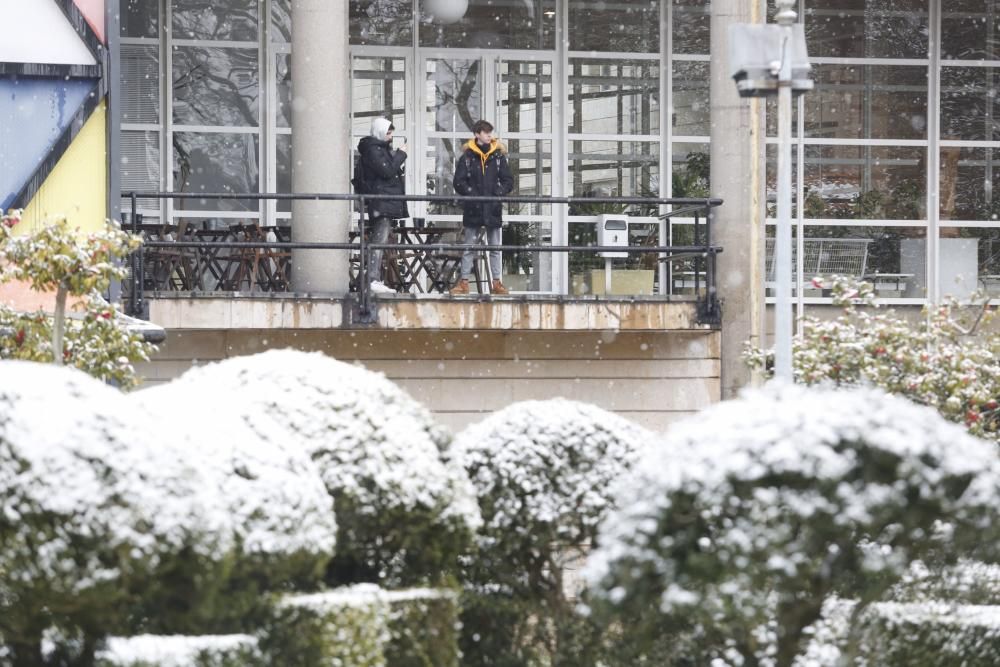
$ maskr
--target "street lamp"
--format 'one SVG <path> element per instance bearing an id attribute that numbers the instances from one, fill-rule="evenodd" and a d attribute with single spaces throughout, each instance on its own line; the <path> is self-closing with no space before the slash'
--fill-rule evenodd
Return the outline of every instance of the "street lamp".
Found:
<path id="1" fill-rule="evenodd" d="M 812 90 L 813 82 L 808 78 L 810 70 L 803 26 L 796 22 L 795 0 L 776 0 L 777 9 L 775 19 L 778 25 L 732 24 L 729 31 L 730 67 L 740 95 L 747 98 L 778 95 L 778 216 L 774 258 L 776 291 L 775 310 L 775 376 L 791 381 L 793 377 L 791 343 L 792 335 L 791 284 L 791 136 L 792 95 Z"/>

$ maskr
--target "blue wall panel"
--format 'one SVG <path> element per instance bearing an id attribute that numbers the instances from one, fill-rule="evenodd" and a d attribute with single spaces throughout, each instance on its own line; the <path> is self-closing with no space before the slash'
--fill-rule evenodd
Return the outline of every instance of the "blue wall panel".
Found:
<path id="1" fill-rule="evenodd" d="M 95 82 L 87 79 L 60 80 L 19 76 L 0 78 L 0 208 L 7 208 L 38 166 L 43 162 L 62 131 L 67 127 Z"/>

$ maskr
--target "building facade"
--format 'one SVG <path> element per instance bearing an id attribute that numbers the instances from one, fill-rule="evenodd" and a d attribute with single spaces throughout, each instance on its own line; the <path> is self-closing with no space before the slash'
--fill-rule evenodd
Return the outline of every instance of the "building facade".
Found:
<path id="1" fill-rule="evenodd" d="M 408 361 L 425 360 L 410 389 L 437 392 L 439 412 L 459 414 L 463 392 L 444 389 L 436 365 L 444 364 L 453 380 L 495 377 L 494 392 L 526 356 L 543 362 L 552 383 L 508 394 L 499 401 L 546 395 L 557 386 L 569 394 L 632 413 L 648 412 L 655 427 L 698 405 L 684 402 L 685 380 L 697 378 L 706 401 L 729 395 L 748 378 L 738 370 L 741 341 L 761 338 L 763 292 L 770 282 L 777 152 L 774 104 L 739 102 L 727 74 L 725 34 L 730 22 L 767 20 L 774 6 L 764 0 L 357 0 L 336 2 L 299 0 L 107 0 L 110 72 L 107 207 L 116 210 L 119 190 L 198 192 L 293 192 L 304 171 L 332 170 L 345 192 L 352 148 L 375 116 L 388 115 L 411 149 L 406 178 L 411 194 L 449 194 L 456 156 L 477 118 L 491 119 L 509 150 L 518 195 L 706 197 L 726 193 L 715 224 L 722 262 L 723 327 L 719 329 L 600 325 L 589 314 L 574 325 L 535 326 L 529 316 L 456 310 L 444 300 L 409 314 L 397 303 L 379 320 L 392 330 L 331 332 L 324 342 L 313 329 L 344 321 L 341 311 L 303 315 L 303 304 L 248 295 L 154 299 L 153 314 L 176 333 L 149 374 L 166 379 L 192 362 L 304 333 L 311 347 L 341 354 L 359 342 L 369 363 L 402 380 Z M 984 0 L 802 0 L 798 7 L 813 65 L 814 91 L 797 99 L 793 122 L 793 173 L 797 294 L 800 313 L 828 302 L 828 294 L 810 282 L 816 274 L 846 273 L 874 281 L 879 297 L 903 305 L 1000 289 L 999 173 L 1000 125 L 997 120 L 1000 2 Z M 503 278 L 526 303 L 590 298 L 602 261 L 588 253 L 505 253 Z M 138 206 L 147 223 L 295 227 L 293 206 L 284 201 L 142 198 Z M 511 204 L 503 240 L 510 244 L 583 245 L 595 243 L 598 205 Z M 683 309 L 689 265 L 633 256 L 615 265 L 634 272 L 636 290 Z M 685 244 L 692 240 L 693 217 L 658 218 L 662 210 L 632 207 L 631 244 Z M 663 363 L 627 410 L 607 398 L 607 382 L 644 377 L 644 358 L 687 364 L 688 342 L 710 337 L 698 370 Z M 410 212 L 429 221 L 457 221 L 459 211 L 446 204 L 417 203 Z M 304 115 L 323 94 L 335 98 L 344 112 Z M 622 359 L 594 372 L 607 339 L 615 341 Z M 563 358 L 548 353 L 569 330 L 580 340 Z M 481 349 L 466 369 L 455 371 L 456 349 Z M 324 12 L 326 35 L 306 34 L 313 11 Z M 559 375 L 593 382 L 577 394 Z M 463 337 L 481 335 L 492 342 L 478 346 Z M 647 322 L 680 321 L 662 312 Z M 196 337 L 213 352 L 198 353 Z M 313 144 L 332 147 L 317 156 Z"/>

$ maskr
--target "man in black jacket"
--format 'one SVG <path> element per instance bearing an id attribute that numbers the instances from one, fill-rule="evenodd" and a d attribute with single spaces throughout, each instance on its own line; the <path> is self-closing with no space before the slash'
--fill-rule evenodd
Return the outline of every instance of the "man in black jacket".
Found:
<path id="1" fill-rule="evenodd" d="M 364 170 L 364 180 L 367 186 L 367 194 L 405 194 L 404 165 L 407 158 L 406 144 L 394 151 L 391 146 L 394 127 L 388 119 L 379 117 L 372 121 L 370 136 L 364 137 L 359 141 L 360 168 Z M 369 243 L 380 244 L 386 243 L 393 220 L 409 217 L 406 200 L 380 200 L 370 202 L 368 206 L 369 234 Z M 371 291 L 375 293 L 390 293 L 394 291 L 382 282 L 382 249 L 374 249 L 369 252 L 368 263 Z"/>
<path id="2" fill-rule="evenodd" d="M 493 126 L 485 120 L 479 120 L 472 126 L 474 137 L 465 144 L 465 150 L 458 160 L 453 181 L 454 191 L 460 195 L 475 196 L 507 195 L 514 189 L 514 183 L 505 148 L 493 135 Z M 474 245 L 481 226 L 486 228 L 488 246 L 501 246 L 502 230 L 502 202 L 468 202 L 463 204 L 463 245 Z M 465 251 L 462 258 L 460 280 L 450 293 L 454 295 L 468 294 L 473 262 L 473 251 Z M 491 294 L 509 294 L 501 281 L 502 255 L 501 251 L 490 251 L 490 264 L 492 276 Z"/>

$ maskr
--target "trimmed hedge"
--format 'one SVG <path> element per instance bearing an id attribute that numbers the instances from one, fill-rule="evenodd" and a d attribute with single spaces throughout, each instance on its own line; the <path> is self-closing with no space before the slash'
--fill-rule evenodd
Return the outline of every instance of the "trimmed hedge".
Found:
<path id="1" fill-rule="evenodd" d="M 854 662 L 860 667 L 995 667 L 1000 664 L 1000 606 L 953 605 L 941 602 L 917 604 L 893 603 L 878 603 L 863 612 L 855 632 L 859 656 Z"/>
<path id="2" fill-rule="evenodd" d="M 929 567 L 918 561 L 912 565 L 902 581 L 891 590 L 888 600 L 907 603 L 932 601 L 934 600 L 971 605 L 1000 605 L 1000 565 L 984 563 L 970 560 L 962 560 L 956 565 L 945 567 Z"/>
<path id="3" fill-rule="evenodd" d="M 292 667 L 312 667 L 316 665 L 342 665 L 349 667 L 457 667 L 459 654 L 457 646 L 458 610 L 456 593 L 446 590 L 421 589 L 393 592 L 384 591 L 374 584 L 361 584 L 318 594 L 285 596 L 275 607 L 272 618 L 261 636 L 261 649 L 271 664 Z"/>
<path id="4" fill-rule="evenodd" d="M 143 635 L 132 637 L 116 637 L 107 639 L 107 647 L 96 655 L 95 667 L 262 667 L 266 665 L 258 649 L 256 638 L 248 635 L 172 636 Z"/>

